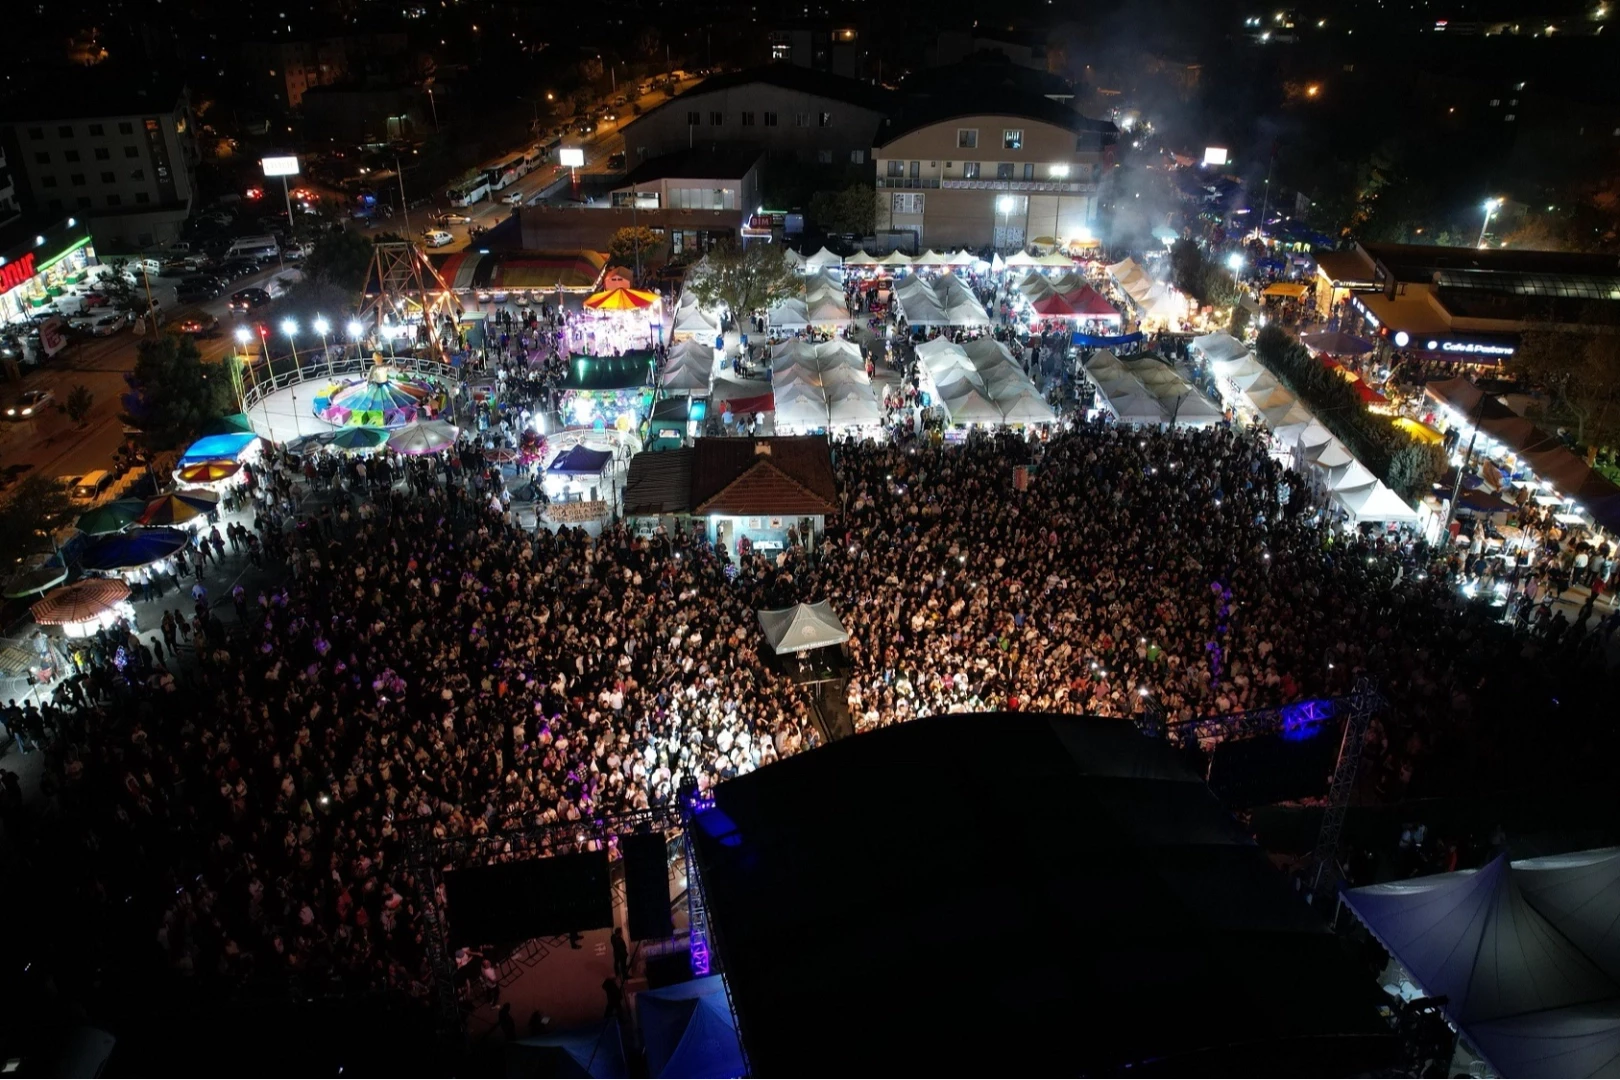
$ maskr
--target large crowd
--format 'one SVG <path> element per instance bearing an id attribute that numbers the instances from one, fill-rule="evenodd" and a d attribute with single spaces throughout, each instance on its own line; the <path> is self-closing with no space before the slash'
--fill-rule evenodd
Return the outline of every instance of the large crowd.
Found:
<path id="1" fill-rule="evenodd" d="M 1517 647 L 1472 631 L 1445 571 L 1409 540 L 1337 537 L 1316 521 L 1304 485 L 1247 438 L 1223 429 L 1148 433 L 1084 424 L 1034 443 L 1012 436 L 835 445 L 835 470 L 848 502 L 815 541 L 800 536 L 782 553 L 733 555 L 680 530 L 525 530 L 500 498 L 493 470 L 416 465 L 404 475 L 314 475 L 274 462 L 256 496 L 254 530 L 294 573 L 229 609 L 199 599 L 189 639 L 163 644 L 106 634 L 83 650 L 83 669 L 30 724 L 51 735 L 47 779 L 54 823 L 40 844 L 63 857 L 61 886 L 94 905 L 134 904 L 145 924 L 147 958 L 198 981 L 271 973 L 336 980 L 348 988 L 427 996 L 432 978 L 421 925 L 424 897 L 403 853 L 402 833 L 425 823 L 436 836 L 478 836 L 519 824 L 565 822 L 665 804 L 688 779 L 709 786 L 813 746 L 821 739 L 807 690 L 766 660 L 755 611 L 828 598 L 851 632 L 846 707 L 860 731 L 949 710 L 1029 709 L 1128 717 L 1153 709 L 1169 719 L 1236 712 L 1344 690 L 1367 671 L 1401 707 L 1372 734 L 1382 784 L 1408 781 L 1413 765 L 1466 730 L 1481 673 Z M 333 491 L 333 509 L 302 518 L 295 496 L 309 482 Z"/>

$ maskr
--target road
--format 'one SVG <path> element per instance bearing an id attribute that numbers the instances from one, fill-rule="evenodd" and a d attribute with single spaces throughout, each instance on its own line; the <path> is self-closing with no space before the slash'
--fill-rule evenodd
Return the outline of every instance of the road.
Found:
<path id="1" fill-rule="evenodd" d="M 0 468 L 29 467 L 18 475 L 75 476 L 111 465 L 112 454 L 122 441 L 121 397 L 129 389 L 124 377 L 134 366 L 139 336 L 131 329 L 108 337 L 74 340 L 49 362 L 0 391 L 8 402 L 26 389 L 51 389 L 59 406 L 75 385 L 84 384 L 94 396 L 93 408 L 83 427 L 78 427 L 60 410 L 52 407 L 33 419 L 0 424 Z M 200 311 L 220 317 L 218 335 L 197 341 L 205 361 L 220 362 L 234 346 L 232 335 L 233 323 L 227 307 L 229 293 L 263 284 L 284 270 L 279 267 L 233 282 L 226 294 L 204 304 L 179 306 L 174 303 L 174 286 L 152 278 L 152 296 L 172 318 Z"/>
<path id="2" fill-rule="evenodd" d="M 434 250 L 440 252 L 458 252 L 477 245 L 468 234 L 473 227 L 493 228 L 510 217 L 517 206 L 505 202 L 504 198 L 517 194 L 525 206 L 561 195 L 571 183 L 573 170 L 547 163 L 486 200 L 458 212 L 472 217 L 471 224 L 444 227 L 454 238 L 452 243 Z M 660 92 L 642 96 L 618 108 L 619 120 L 604 120 L 593 134 L 581 141 L 578 136 L 565 136 L 563 145 L 585 150 L 585 166 L 577 170 L 581 177 L 608 175 L 607 162 L 612 155 L 625 152 L 622 128 L 635 118 L 631 105 L 640 104 L 644 113 L 674 98 Z M 452 210 L 442 192 L 438 192 L 431 208 L 424 207 L 420 212 L 424 215 Z M 693 77 L 677 85 L 674 97 L 702 81 Z M 426 224 L 418 224 L 413 212 L 412 225 L 419 234 Z"/>

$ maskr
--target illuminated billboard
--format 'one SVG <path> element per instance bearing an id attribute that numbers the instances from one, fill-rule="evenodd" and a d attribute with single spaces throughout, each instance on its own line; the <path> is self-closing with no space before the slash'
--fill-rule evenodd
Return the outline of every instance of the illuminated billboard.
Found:
<path id="1" fill-rule="evenodd" d="M 1228 148 L 1216 147 L 1206 147 L 1204 151 L 1203 164 L 1207 166 L 1222 166 L 1228 164 Z"/>
<path id="2" fill-rule="evenodd" d="M 277 177 L 298 175 L 300 170 L 297 156 L 282 156 L 280 157 L 268 157 L 261 160 L 264 176 L 269 177 Z"/>
<path id="3" fill-rule="evenodd" d="M 558 159 L 560 164 L 566 167 L 583 167 L 585 164 L 583 148 L 568 148 L 564 147 L 558 149 Z"/>

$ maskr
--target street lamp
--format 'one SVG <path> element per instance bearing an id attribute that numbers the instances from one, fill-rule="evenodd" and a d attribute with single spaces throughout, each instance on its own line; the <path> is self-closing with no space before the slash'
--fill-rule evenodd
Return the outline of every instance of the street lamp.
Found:
<path id="1" fill-rule="evenodd" d="M 1010 214 L 1016 206 L 1016 200 L 1010 195 L 1001 195 L 996 202 L 996 206 L 1002 217 L 1002 242 L 1001 247 L 1011 246 L 1007 244 L 1009 227 L 1008 220 Z"/>
<path id="2" fill-rule="evenodd" d="M 1243 255 L 1236 253 L 1229 255 L 1226 261 L 1227 265 L 1233 274 L 1235 285 L 1239 282 L 1239 273 L 1244 263 Z"/>
<path id="3" fill-rule="evenodd" d="M 324 316 L 317 315 L 313 323 L 313 328 L 321 337 L 329 375 L 331 374 L 332 363 L 327 341 L 327 335 L 331 326 Z"/>
<path id="4" fill-rule="evenodd" d="M 357 359 L 361 354 L 361 343 L 364 332 L 364 327 L 358 319 L 349 319 L 346 328 L 349 338 L 354 343 Z"/>
<path id="5" fill-rule="evenodd" d="M 296 394 L 297 377 L 301 376 L 301 364 L 296 349 L 295 338 L 299 329 L 297 322 L 291 318 L 285 318 L 279 326 L 288 339 L 294 363 L 294 378 L 289 381 L 295 427 L 295 434 L 301 434 L 301 429 Z"/>
<path id="6" fill-rule="evenodd" d="M 1477 246 L 1483 249 L 1486 245 L 1486 236 L 1489 225 L 1493 216 L 1503 203 L 1502 198 L 1492 198 L 1486 200 L 1483 206 L 1484 218 Z"/>

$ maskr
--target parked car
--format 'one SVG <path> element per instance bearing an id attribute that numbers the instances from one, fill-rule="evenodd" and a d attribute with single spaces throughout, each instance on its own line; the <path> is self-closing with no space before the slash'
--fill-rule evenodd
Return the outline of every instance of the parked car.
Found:
<path id="1" fill-rule="evenodd" d="M 427 246 L 435 248 L 445 246 L 453 242 L 454 238 L 450 233 L 442 229 L 428 229 L 423 233 Z"/>
<path id="2" fill-rule="evenodd" d="M 10 420 L 20 420 L 32 418 L 43 410 L 55 400 L 52 390 L 43 388 L 23 391 L 5 410 L 5 417 Z"/>
<path id="3" fill-rule="evenodd" d="M 626 154 L 622 152 L 610 155 L 607 161 L 607 167 L 611 170 L 623 170 L 626 166 Z"/>
<path id="4" fill-rule="evenodd" d="M 269 304 L 272 298 L 263 288 L 250 288 L 238 292 L 232 295 L 228 305 L 230 310 L 235 313 L 244 314 L 254 311 Z"/>
<path id="5" fill-rule="evenodd" d="M 446 211 L 436 216 L 435 220 L 440 226 L 463 225 L 470 224 L 472 220 L 471 216 L 464 213 L 452 211 Z"/>
<path id="6" fill-rule="evenodd" d="M 94 470 L 78 478 L 71 488 L 72 499 L 80 503 L 92 503 L 104 495 L 114 482 L 114 475 L 109 470 Z"/>
<path id="7" fill-rule="evenodd" d="M 518 191 L 514 191 L 503 196 L 501 200 L 504 204 L 511 206 L 518 206 L 522 204 L 524 200 L 524 195 Z"/>
<path id="8" fill-rule="evenodd" d="M 196 313 L 172 325 L 175 330 L 182 334 L 198 337 L 209 337 L 216 336 L 220 329 L 220 321 L 218 317 L 207 313 Z"/>
<path id="9" fill-rule="evenodd" d="M 110 336 L 132 325 L 135 317 L 127 312 L 106 312 L 90 319 L 87 329 L 91 335 L 99 337 Z"/>

